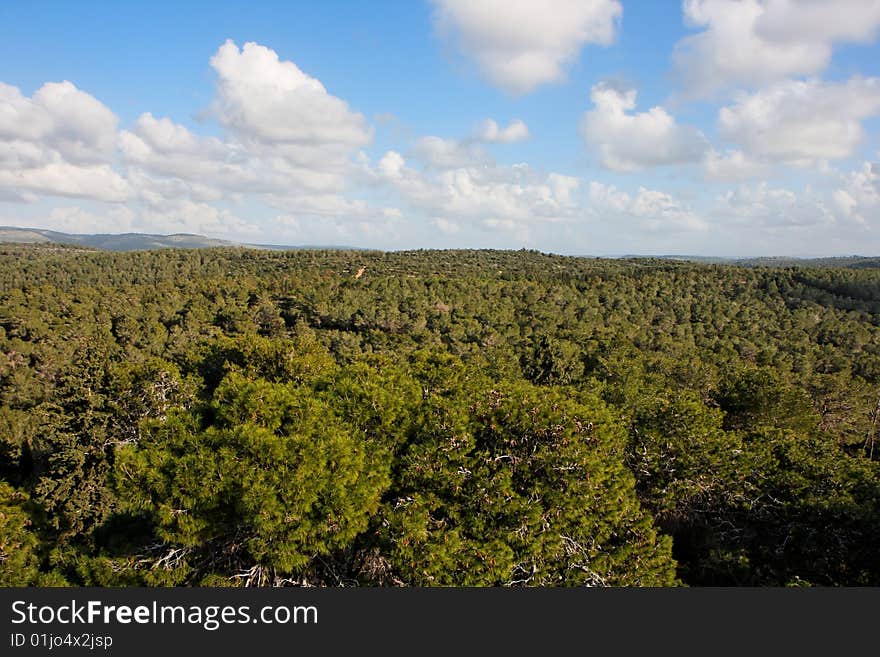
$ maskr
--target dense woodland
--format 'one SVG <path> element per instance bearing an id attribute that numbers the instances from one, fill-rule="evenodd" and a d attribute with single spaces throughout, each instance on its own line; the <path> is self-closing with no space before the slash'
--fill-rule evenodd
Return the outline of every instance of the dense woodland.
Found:
<path id="1" fill-rule="evenodd" d="M 1 245 L 0 250 L 0 585 L 205 585 L 433 586 L 880 585 L 880 267 L 743 267 L 643 259 L 606 260 L 499 251 L 264 251 L 253 249 L 170 250 L 121 254 L 47 245 Z"/>

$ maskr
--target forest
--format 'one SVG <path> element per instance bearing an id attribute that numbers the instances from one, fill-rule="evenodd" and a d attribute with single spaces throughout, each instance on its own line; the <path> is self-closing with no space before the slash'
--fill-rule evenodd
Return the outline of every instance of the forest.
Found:
<path id="1" fill-rule="evenodd" d="M 877 586 L 880 579 L 880 266 L 741 266 L 644 258 L 608 259 L 566 257 L 530 251 L 411 251 L 192 249 L 112 253 L 73 246 L 0 244 L 0 586 Z"/>

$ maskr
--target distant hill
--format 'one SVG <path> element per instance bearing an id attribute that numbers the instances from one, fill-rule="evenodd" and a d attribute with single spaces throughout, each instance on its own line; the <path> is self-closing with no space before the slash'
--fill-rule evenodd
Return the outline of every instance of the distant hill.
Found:
<path id="1" fill-rule="evenodd" d="M 328 250 L 368 250 L 355 247 L 335 245 L 277 245 L 240 243 L 191 234 L 160 235 L 137 233 L 113 234 L 71 234 L 43 229 L 0 226 L 0 243 L 48 243 L 115 251 L 133 251 L 172 248 L 190 249 L 197 248 L 228 247 L 242 247 L 269 250 L 294 250 L 305 249 Z"/>
<path id="2" fill-rule="evenodd" d="M 829 268 L 849 268 L 854 269 L 880 267 L 880 257 L 866 256 L 849 256 L 806 258 L 802 258 L 783 256 L 773 256 L 742 258 L 701 256 L 675 255 L 655 256 L 660 259 L 682 261 L 704 264 L 724 264 L 748 267 L 768 267 L 775 268 L 798 267 Z"/>
<path id="3" fill-rule="evenodd" d="M 739 265 L 757 267 L 812 267 L 835 268 L 849 268 L 854 269 L 880 267 L 880 258 L 863 256 L 840 256 L 838 257 L 806 258 L 776 257 L 767 257 L 744 259 L 736 261 Z"/>
<path id="4" fill-rule="evenodd" d="M 302 249 L 368 251 L 373 249 L 336 245 L 284 245 L 240 243 L 192 234 L 181 234 L 163 235 L 136 233 L 114 234 L 71 234 L 43 229 L 0 226 L 0 243 L 36 243 L 57 244 L 113 251 L 133 251 L 172 248 L 187 249 L 221 247 L 241 247 L 266 250 L 298 250 Z M 749 267 L 767 267 L 780 268 L 789 267 L 860 268 L 880 268 L 880 257 L 852 256 L 814 258 L 800 258 L 777 256 L 742 258 L 711 256 L 685 255 L 642 256 L 633 254 L 618 257 L 617 259 L 632 260 L 656 259 L 707 264 L 719 264 Z"/>
<path id="5" fill-rule="evenodd" d="M 344 245 L 320 244 L 290 245 L 258 244 L 241 244 L 240 246 L 259 249 L 279 251 L 306 250 L 330 250 L 353 251 L 376 251 L 379 249 L 373 249 L 362 247 L 356 247 Z"/>
<path id="6" fill-rule="evenodd" d="M 113 251 L 129 251 L 168 248 L 197 248 L 231 246 L 237 246 L 237 243 L 190 234 L 158 235 L 136 233 L 114 234 L 69 234 L 49 230 L 32 228 L 0 227 L 0 242 L 29 243 L 51 243 L 80 246 Z"/>
<path id="7" fill-rule="evenodd" d="M 737 258 L 714 256 L 684 255 L 666 255 L 652 256 L 630 255 L 621 256 L 622 259 L 654 259 L 667 260 L 696 263 L 701 264 L 738 264 Z"/>

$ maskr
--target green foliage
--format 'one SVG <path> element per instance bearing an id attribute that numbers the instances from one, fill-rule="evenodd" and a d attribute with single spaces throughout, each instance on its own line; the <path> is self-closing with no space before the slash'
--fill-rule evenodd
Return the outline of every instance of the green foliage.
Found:
<path id="1" fill-rule="evenodd" d="M 33 522 L 27 508 L 27 497 L 4 482 L 0 482 L 0 586 L 24 586 L 35 584 L 39 577 L 39 539 L 32 529 Z"/>
<path id="2" fill-rule="evenodd" d="M 878 585 L 880 569 L 873 547 L 880 537 L 880 271 L 873 261 L 831 262 L 808 268 L 737 267 L 658 260 L 565 258 L 528 251 L 289 252 L 231 249 L 121 253 L 3 245 L 0 252 L 0 530 L 4 546 L 15 546 L 3 575 L 9 582 L 107 585 L 386 584 L 574 585 L 622 584 Z"/>
<path id="3" fill-rule="evenodd" d="M 778 374 L 766 368 L 754 368 L 731 374 L 723 381 L 715 399 L 725 412 L 725 427 L 732 429 L 741 429 L 751 427 L 772 426 L 788 428 L 796 431 L 809 432 L 818 427 L 819 421 L 809 397 L 805 391 L 786 385 Z"/>
<path id="4" fill-rule="evenodd" d="M 59 572 L 43 568 L 45 560 L 44 541 L 39 527 L 42 514 L 39 508 L 30 501 L 26 494 L 4 482 L 0 481 L 0 587 L 19 586 L 64 586 L 68 584 Z"/>
<path id="5" fill-rule="evenodd" d="M 687 521 L 702 510 L 726 503 L 729 497 L 743 495 L 741 466 L 743 451 L 742 441 L 738 434 L 723 430 L 723 413 L 717 409 L 707 407 L 694 393 L 686 392 L 648 396 L 635 412 L 632 422 L 627 462 L 635 476 L 640 497 L 662 523 L 668 526 Z"/>
<path id="6" fill-rule="evenodd" d="M 576 402 L 560 392 L 547 391 L 522 383 L 487 389 L 483 385 L 450 389 L 448 377 L 439 387 L 436 373 L 419 411 L 421 416 L 402 461 L 402 470 L 385 511 L 390 561 L 404 580 L 419 585 L 665 585 L 675 581 L 669 541 L 656 536 L 650 517 L 642 512 L 634 494 L 632 477 L 622 464 L 623 438 L 606 407 L 595 397 L 581 394 Z"/>
<path id="7" fill-rule="evenodd" d="M 842 458 L 837 444 L 822 435 L 803 435 L 787 429 L 764 429 L 752 432 L 745 437 L 753 486 L 760 494 L 737 512 L 745 518 L 738 524 L 744 529 L 738 540 L 752 567 L 746 582 L 785 585 L 794 582 L 807 582 L 820 585 L 867 585 L 876 583 L 880 559 L 874 547 L 880 538 L 880 480 L 877 469 L 871 462 L 860 458 Z"/>
<path id="8" fill-rule="evenodd" d="M 366 527 L 369 516 L 377 509 L 381 493 L 387 485 L 388 472 L 368 456 L 365 442 L 352 434 L 308 388 L 259 380 L 251 381 L 232 373 L 222 381 L 204 414 L 174 413 L 164 422 L 147 425 L 148 435 L 134 447 L 121 450 L 117 456 L 122 489 L 132 509 L 145 509 L 154 517 L 159 537 L 167 543 L 193 549 L 208 545 L 248 566 L 254 564 L 287 573 L 306 564 L 313 557 L 344 546 Z"/>
<path id="9" fill-rule="evenodd" d="M 203 353 L 197 354 L 195 362 L 186 363 L 190 368 L 196 370 L 203 379 L 209 390 L 213 390 L 228 373 L 235 372 L 254 378 L 263 378 L 272 382 L 289 382 L 308 383 L 332 374 L 337 366 L 328 350 L 316 340 L 313 330 L 303 324 L 299 324 L 293 338 L 268 338 L 251 335 L 233 338 L 221 338 L 202 345 Z"/>

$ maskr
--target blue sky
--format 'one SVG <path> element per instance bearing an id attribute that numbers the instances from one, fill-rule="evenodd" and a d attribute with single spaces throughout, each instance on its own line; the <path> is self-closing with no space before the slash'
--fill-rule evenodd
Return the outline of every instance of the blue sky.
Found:
<path id="1" fill-rule="evenodd" d="M 575 254 L 668 253 L 825 255 L 880 252 L 880 3 L 876 0 L 438 0 L 430 2 L 124 2 L 11 2 L 0 6 L 0 224 L 42 227 L 71 232 L 192 232 L 250 243 L 343 244 L 387 249 L 459 247 L 528 248 Z"/>

